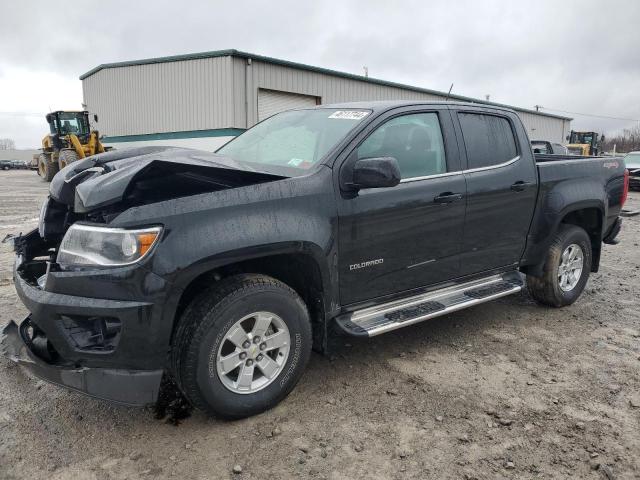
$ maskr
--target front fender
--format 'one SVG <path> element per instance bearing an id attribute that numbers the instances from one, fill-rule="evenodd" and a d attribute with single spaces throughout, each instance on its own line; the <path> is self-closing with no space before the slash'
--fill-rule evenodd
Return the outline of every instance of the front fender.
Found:
<path id="1" fill-rule="evenodd" d="M 173 286 L 181 291 L 187 288 L 196 278 L 205 273 L 243 261 L 265 258 L 280 255 L 286 255 L 301 254 L 311 258 L 320 273 L 325 298 L 329 303 L 325 305 L 325 312 L 335 308 L 337 298 L 334 288 L 338 280 L 334 278 L 337 273 L 337 269 L 332 269 L 330 261 L 331 253 L 314 243 L 303 241 L 292 241 L 273 244 L 256 245 L 223 252 L 193 264 L 177 272 L 172 279 Z"/>
<path id="2" fill-rule="evenodd" d="M 307 255 L 316 263 L 321 275 L 325 300 L 325 311 L 333 311 L 337 302 L 337 270 L 334 265 L 337 254 L 337 220 L 334 194 L 331 181 L 331 171 L 326 167 L 310 175 L 244 187 L 185 197 L 133 208 L 122 213 L 112 222 L 112 226 L 126 226 L 160 224 L 164 226 L 163 237 L 154 252 L 150 264 L 151 270 L 172 284 L 172 293 L 167 300 L 167 310 L 175 309 L 182 291 L 199 275 L 230 264 L 262 257 L 292 253 Z"/>

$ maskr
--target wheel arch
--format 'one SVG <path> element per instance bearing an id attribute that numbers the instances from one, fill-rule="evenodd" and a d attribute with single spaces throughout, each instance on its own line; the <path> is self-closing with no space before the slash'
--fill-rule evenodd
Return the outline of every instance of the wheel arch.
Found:
<path id="1" fill-rule="evenodd" d="M 521 270 L 528 275 L 541 277 L 547 252 L 560 225 L 564 223 L 576 225 L 590 231 L 593 253 L 593 271 L 598 271 L 603 227 L 608 211 L 608 196 L 603 179 L 598 176 L 580 175 L 579 165 L 563 168 L 550 162 L 538 167 L 540 174 L 540 190 L 534 215 L 527 238 L 526 247 L 520 262 Z M 600 235 L 598 239 L 594 233 L 593 218 L 599 218 Z"/>
<path id="2" fill-rule="evenodd" d="M 306 242 L 297 242 L 275 246 L 271 245 L 226 252 L 223 258 L 216 258 L 200 263 L 180 272 L 174 281 L 173 297 L 166 304 L 175 306 L 166 310 L 172 312 L 167 320 L 172 322 L 171 342 L 180 317 L 187 305 L 201 292 L 224 278 L 241 273 L 249 273 L 266 275 L 281 281 L 293 289 L 303 300 L 307 306 L 315 328 L 324 329 L 324 322 L 332 309 L 337 307 L 337 292 L 334 287 L 338 282 L 332 282 L 332 274 L 326 257 L 319 246 Z"/>
<path id="3" fill-rule="evenodd" d="M 541 276 L 544 268 L 544 264 L 547 250 L 553 238 L 562 224 L 574 225 L 584 229 L 587 233 L 591 241 L 592 255 L 592 259 L 591 272 L 598 272 L 601 253 L 603 232 L 605 215 L 605 208 L 603 202 L 596 200 L 591 200 L 574 203 L 569 205 L 555 215 L 555 220 L 552 224 L 543 242 L 538 243 L 535 247 L 535 253 L 527 252 L 528 258 L 535 258 L 536 259 L 520 268 L 526 275 Z"/>
<path id="4" fill-rule="evenodd" d="M 568 224 L 577 226 L 585 230 L 591 240 L 592 258 L 591 272 L 597 272 L 599 268 L 605 215 L 603 209 L 595 204 L 591 206 L 585 206 L 568 211 L 562 218 L 558 224 L 556 231 L 560 224 Z"/>

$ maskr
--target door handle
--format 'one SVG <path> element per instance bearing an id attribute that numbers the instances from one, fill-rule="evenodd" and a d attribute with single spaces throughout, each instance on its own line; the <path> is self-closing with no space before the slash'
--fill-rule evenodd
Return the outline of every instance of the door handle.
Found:
<path id="1" fill-rule="evenodd" d="M 534 185 L 534 183 L 530 182 L 518 181 L 511 185 L 511 190 L 518 192 L 524 191 L 527 187 Z"/>
<path id="2" fill-rule="evenodd" d="M 445 204 L 450 203 L 461 200 L 463 196 L 460 193 L 444 192 L 435 197 L 434 200 L 435 203 Z"/>

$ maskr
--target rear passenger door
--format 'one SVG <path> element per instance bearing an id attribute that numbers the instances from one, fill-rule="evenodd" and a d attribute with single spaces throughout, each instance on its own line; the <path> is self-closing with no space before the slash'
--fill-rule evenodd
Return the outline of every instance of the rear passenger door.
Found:
<path id="1" fill-rule="evenodd" d="M 463 144 L 466 163 L 464 172 L 467 188 L 467 204 L 461 258 L 461 274 L 467 275 L 517 264 L 524 250 L 537 195 L 537 171 L 528 140 L 520 121 L 512 112 L 469 107 L 456 112 L 456 127 Z"/>

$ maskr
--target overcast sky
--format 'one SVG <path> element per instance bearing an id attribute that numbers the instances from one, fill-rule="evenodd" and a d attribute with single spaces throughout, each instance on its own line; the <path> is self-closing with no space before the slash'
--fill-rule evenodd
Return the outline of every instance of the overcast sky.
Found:
<path id="1" fill-rule="evenodd" d="M 576 112 L 628 119 L 614 120 L 570 114 L 573 128 L 613 133 L 638 123 L 640 112 L 640 1 L 427 1 L 334 1 L 308 2 L 297 0 L 251 2 L 177 1 L 142 1 L 74 2 L 44 1 L 4 2 L 0 9 L 0 137 L 12 137 L 20 148 L 37 147 L 46 130 L 44 115 L 50 109 L 81 109 L 82 89 L 79 75 L 102 63 L 230 48 L 358 74 L 367 66 L 371 77 L 444 91 L 454 82 L 453 93 L 480 98 L 490 95 L 493 101 L 530 108 L 540 104 L 551 113 Z"/>

